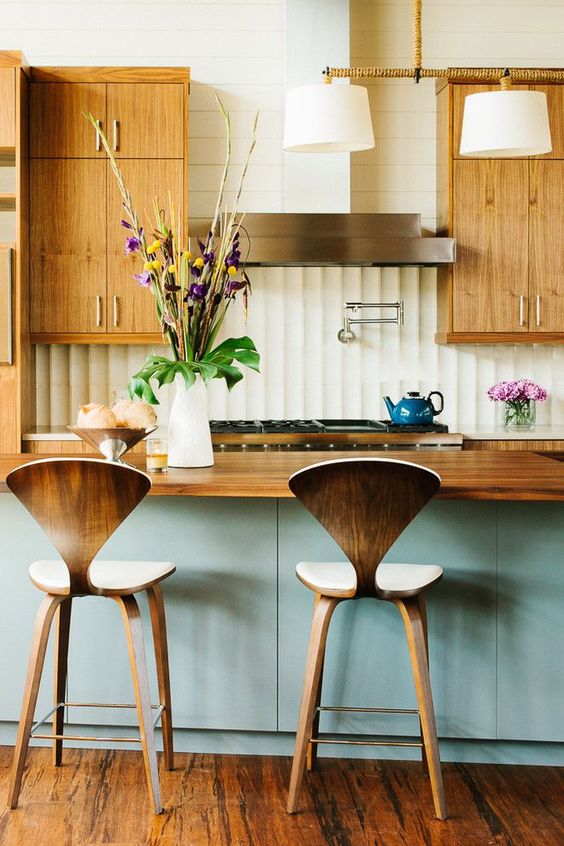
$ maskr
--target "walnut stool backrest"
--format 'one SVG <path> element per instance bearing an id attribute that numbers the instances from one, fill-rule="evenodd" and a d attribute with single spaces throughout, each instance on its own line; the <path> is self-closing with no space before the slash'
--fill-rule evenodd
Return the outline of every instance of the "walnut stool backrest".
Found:
<path id="1" fill-rule="evenodd" d="M 294 474 L 289 481 L 290 488 L 296 496 L 337 542 L 355 569 L 357 578 L 356 596 L 378 596 L 375 580 L 376 570 L 387 551 L 440 487 L 440 478 L 434 471 L 408 462 L 375 458 L 360 459 L 338 459 L 307 467 Z"/>
<path id="2" fill-rule="evenodd" d="M 151 487 L 151 481 L 146 474 L 131 467 L 97 459 L 80 458 L 74 459 L 53 458 L 34 461 L 17 468 L 7 476 L 7 485 L 43 529 L 60 554 L 70 573 L 70 595 L 97 593 L 88 576 L 89 566 L 95 555 L 117 528 L 143 499 Z"/>

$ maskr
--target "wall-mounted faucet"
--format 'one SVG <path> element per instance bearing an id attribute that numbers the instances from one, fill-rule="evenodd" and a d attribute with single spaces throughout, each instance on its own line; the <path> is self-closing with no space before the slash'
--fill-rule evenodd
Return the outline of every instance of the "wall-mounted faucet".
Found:
<path id="1" fill-rule="evenodd" d="M 339 341 L 344 344 L 348 343 L 356 337 L 350 327 L 355 324 L 389 324 L 404 325 L 404 301 L 399 301 L 391 303 L 364 303 L 360 302 L 344 303 L 344 326 L 338 332 L 337 336 Z M 360 316 L 360 309 L 394 309 L 396 314 L 392 317 L 365 318 Z"/>

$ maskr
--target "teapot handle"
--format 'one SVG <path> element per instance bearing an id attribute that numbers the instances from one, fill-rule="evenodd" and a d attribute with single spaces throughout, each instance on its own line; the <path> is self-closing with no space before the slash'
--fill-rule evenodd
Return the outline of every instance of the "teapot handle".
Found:
<path id="1" fill-rule="evenodd" d="M 433 417 L 439 414 L 443 411 L 444 407 L 444 398 L 442 394 L 438 391 L 431 391 L 427 397 L 427 399 L 433 407 Z M 437 395 L 440 399 L 440 408 L 436 410 L 431 400 L 431 397 Z"/>

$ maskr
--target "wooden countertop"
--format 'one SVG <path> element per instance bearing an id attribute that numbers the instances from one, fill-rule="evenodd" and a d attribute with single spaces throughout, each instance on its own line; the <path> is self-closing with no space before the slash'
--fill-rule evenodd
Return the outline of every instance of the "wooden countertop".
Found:
<path id="1" fill-rule="evenodd" d="M 329 452 L 247 453 L 243 452 L 215 453 L 215 467 L 195 469 L 172 469 L 166 474 L 152 476 L 153 484 L 151 495 L 266 497 L 291 497 L 287 482 L 289 476 L 300 468 L 323 461 L 338 458 L 377 457 L 408 461 L 427 466 L 440 474 L 442 482 L 437 498 L 472 500 L 495 500 L 564 501 L 564 464 L 546 457 L 527 452 L 492 452 L 447 450 L 419 451 L 372 452 Z M 6 474 L 13 468 L 30 460 L 30 455 L 0 455 L 0 493 L 8 490 L 5 482 Z M 144 457 L 133 456 L 130 462 L 144 469 Z"/>

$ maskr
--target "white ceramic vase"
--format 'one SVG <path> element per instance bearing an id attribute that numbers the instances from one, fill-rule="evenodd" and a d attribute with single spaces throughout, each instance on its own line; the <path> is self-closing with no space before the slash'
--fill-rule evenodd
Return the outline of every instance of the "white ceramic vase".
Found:
<path id="1" fill-rule="evenodd" d="M 204 467 L 214 465 L 214 460 L 208 414 L 208 406 L 207 387 L 200 374 L 196 374 L 196 381 L 191 387 L 187 388 L 183 377 L 178 373 L 175 378 L 176 392 L 169 418 L 168 441 L 169 441 L 168 462 L 170 467 Z"/>

